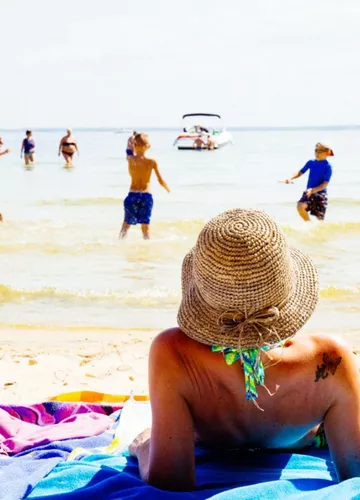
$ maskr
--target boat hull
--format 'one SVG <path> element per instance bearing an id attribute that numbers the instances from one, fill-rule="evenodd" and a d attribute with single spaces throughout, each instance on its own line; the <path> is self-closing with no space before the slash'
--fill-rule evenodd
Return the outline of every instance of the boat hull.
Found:
<path id="1" fill-rule="evenodd" d="M 184 145 L 178 144 L 177 147 L 178 150 L 195 150 L 199 151 L 199 149 L 195 149 L 191 146 Z M 231 144 L 231 141 L 226 141 L 228 142 L 221 143 L 217 145 L 214 146 L 214 149 L 219 149 L 229 144 Z M 209 148 L 205 147 L 202 147 L 201 150 L 204 151 L 209 151 Z"/>

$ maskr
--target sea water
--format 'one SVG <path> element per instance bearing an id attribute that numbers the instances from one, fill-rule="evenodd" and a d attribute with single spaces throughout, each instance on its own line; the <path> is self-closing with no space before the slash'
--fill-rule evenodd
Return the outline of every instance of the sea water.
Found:
<path id="1" fill-rule="evenodd" d="M 176 130 L 148 131 L 152 145 L 149 155 L 157 159 L 161 173 L 170 186 L 171 194 L 166 193 L 153 178 L 154 207 L 150 241 L 142 241 L 139 227 L 131 228 L 127 241 L 119 241 L 118 234 L 123 218 L 123 201 L 128 191 L 129 181 L 125 152 L 127 136 L 109 131 L 75 131 L 81 155 L 74 157 L 75 167 L 71 170 L 64 168 L 64 161 L 56 155 L 62 131 L 33 132 L 36 143 L 36 166 L 26 171 L 18 155 L 23 133 L 1 131 L 6 146 L 14 152 L 0 158 L 0 208 L 5 220 L 0 226 L 0 328 L 24 329 L 44 331 L 145 329 L 157 331 L 175 325 L 177 309 L 181 298 L 180 283 L 181 263 L 184 256 L 192 247 L 200 230 L 208 219 L 224 210 L 235 207 L 251 207 L 265 210 L 281 224 L 291 244 L 310 255 L 318 267 L 320 282 L 320 299 L 318 309 L 305 327 L 305 331 L 331 332 L 346 335 L 359 331 L 360 293 L 360 173 L 358 153 L 359 131 L 339 130 L 330 131 L 316 130 L 288 131 L 234 131 L 234 145 L 215 151 L 178 151 L 172 145 L 177 134 Z M 335 170 L 329 188 L 329 205 L 325 223 L 303 223 L 296 211 L 296 203 L 305 187 L 307 175 L 288 186 L 278 182 L 301 168 L 313 156 L 314 144 L 320 140 L 329 142 L 335 153 L 331 161 Z"/>

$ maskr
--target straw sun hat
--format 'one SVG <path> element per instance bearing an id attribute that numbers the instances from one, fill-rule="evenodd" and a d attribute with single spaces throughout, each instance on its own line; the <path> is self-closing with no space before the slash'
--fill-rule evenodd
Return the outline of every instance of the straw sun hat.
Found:
<path id="1" fill-rule="evenodd" d="M 192 339 L 207 345 L 236 349 L 240 352 L 246 350 L 265 350 L 293 336 L 305 323 L 310 317 L 315 308 L 318 297 L 318 281 L 315 267 L 308 257 L 296 249 L 289 248 L 281 228 L 265 212 L 254 210 L 234 209 L 225 212 L 209 221 L 199 234 L 196 245 L 184 258 L 182 270 L 182 300 L 178 314 L 178 323 L 183 332 Z"/>

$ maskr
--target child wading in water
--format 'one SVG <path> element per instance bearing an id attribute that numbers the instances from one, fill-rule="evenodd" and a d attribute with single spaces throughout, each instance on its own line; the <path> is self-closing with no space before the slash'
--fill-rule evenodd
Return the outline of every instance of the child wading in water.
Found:
<path id="1" fill-rule="evenodd" d="M 29 130 L 26 131 L 26 136 L 22 142 L 20 157 L 21 157 L 21 159 L 24 152 L 25 162 L 25 166 L 29 166 L 34 165 L 35 142 L 32 136 L 32 132 Z"/>
<path id="2" fill-rule="evenodd" d="M 161 175 L 156 161 L 145 157 L 146 152 L 150 147 L 149 139 L 147 134 L 137 134 L 134 138 L 134 156 L 128 156 L 128 168 L 131 179 L 131 183 L 129 193 L 124 202 L 124 221 L 119 236 L 122 240 L 126 235 L 131 225 L 141 224 L 141 227 L 144 239 L 149 239 L 150 222 L 153 205 L 153 198 L 150 192 L 150 181 L 153 170 L 160 184 L 167 192 L 171 191 Z"/>
<path id="3" fill-rule="evenodd" d="M 300 177 L 309 170 L 309 175 L 307 187 L 297 205 L 297 209 L 300 216 L 306 221 L 311 221 L 308 212 L 319 220 L 324 220 L 328 201 L 327 192 L 327 187 L 330 181 L 332 174 L 332 165 L 326 160 L 330 156 L 334 156 L 332 149 L 328 146 L 318 142 L 315 147 L 315 159 L 308 161 L 302 169 L 291 177 L 284 181 L 287 185 L 295 179 Z"/>

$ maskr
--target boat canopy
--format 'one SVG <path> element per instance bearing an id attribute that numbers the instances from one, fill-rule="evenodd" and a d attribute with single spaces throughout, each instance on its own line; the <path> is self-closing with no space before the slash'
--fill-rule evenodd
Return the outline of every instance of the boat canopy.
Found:
<path id="1" fill-rule="evenodd" d="M 185 117 L 200 116 L 209 116 L 216 117 L 220 119 L 221 119 L 221 116 L 217 114 L 205 113 L 189 113 L 191 114 L 187 114 L 183 115 L 182 119 L 187 118 Z"/>

